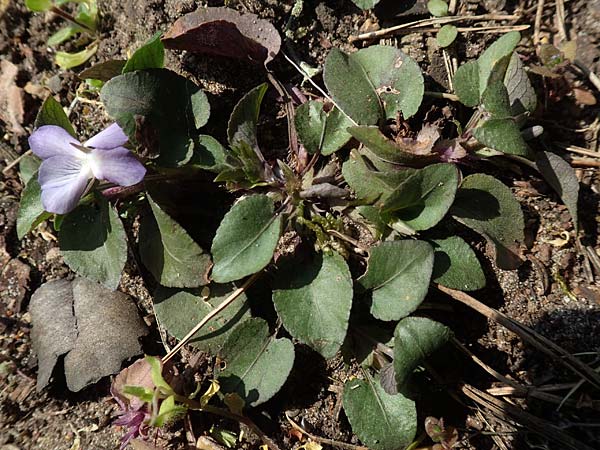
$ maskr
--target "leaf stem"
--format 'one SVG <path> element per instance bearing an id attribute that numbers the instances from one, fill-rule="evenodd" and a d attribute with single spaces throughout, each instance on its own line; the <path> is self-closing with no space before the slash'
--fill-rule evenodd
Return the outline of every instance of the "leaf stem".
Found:
<path id="1" fill-rule="evenodd" d="M 425 91 L 424 94 L 426 96 L 437 98 L 445 99 L 453 101 L 459 101 L 459 97 L 457 95 L 448 93 L 431 91 Z"/>
<path id="2" fill-rule="evenodd" d="M 181 341 L 162 358 L 162 362 L 163 364 L 170 360 L 203 326 L 232 303 L 254 283 L 263 272 L 257 272 L 247 279 L 245 283 L 241 287 L 237 289 L 199 322 Z"/>
<path id="3" fill-rule="evenodd" d="M 54 5 L 50 7 L 49 11 L 57 15 L 67 21 L 83 29 L 87 32 L 92 35 L 96 34 L 95 30 L 92 29 L 86 25 L 80 22 L 72 15 L 63 9 Z"/>

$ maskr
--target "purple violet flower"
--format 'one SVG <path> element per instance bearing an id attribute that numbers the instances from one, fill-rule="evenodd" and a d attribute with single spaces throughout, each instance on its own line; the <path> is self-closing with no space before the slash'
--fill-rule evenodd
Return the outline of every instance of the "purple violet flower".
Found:
<path id="1" fill-rule="evenodd" d="M 143 180 L 146 170 L 130 151 L 122 146 L 129 140 L 118 124 L 114 123 L 82 144 L 61 127 L 52 125 L 42 126 L 33 132 L 29 138 L 29 145 L 34 154 L 43 160 L 39 170 L 38 180 L 42 191 L 41 198 L 45 210 L 52 213 L 66 214 L 75 208 L 86 189 L 89 180 L 93 178 L 108 181 L 121 186 L 132 186 Z"/>

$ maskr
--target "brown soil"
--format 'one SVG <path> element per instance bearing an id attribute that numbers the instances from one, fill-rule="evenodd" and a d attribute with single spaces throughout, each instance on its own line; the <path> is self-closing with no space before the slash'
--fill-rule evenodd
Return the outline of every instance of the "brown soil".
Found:
<path id="1" fill-rule="evenodd" d="M 22 186 L 16 170 L 10 170 L 0 183 L 0 450 L 117 449 L 122 431 L 110 426 L 115 409 L 105 380 L 79 394 L 68 393 L 58 370 L 51 387 L 38 394 L 35 390 L 36 360 L 30 349 L 28 303 L 31 293 L 45 281 L 72 275 L 61 259 L 53 229 L 43 226 L 18 242 L 15 230 L 15 218 Z M 488 273 L 489 285 L 475 296 L 543 334 L 586 361 L 597 365 L 600 346 L 600 291 L 596 282 L 600 274 L 589 267 L 589 259 L 576 243 L 575 232 L 565 208 L 545 184 L 529 172 L 500 170 L 490 166 L 520 199 L 526 214 L 530 259 L 517 271 L 499 271 L 485 255 L 484 243 L 472 235 Z M 73 71 L 62 71 L 53 63 L 53 55 L 44 42 L 61 24 L 55 16 L 28 13 L 21 2 L 0 0 L 0 57 L 18 66 L 17 85 L 24 90 L 24 134 L 18 135 L 6 124 L 0 139 L 0 168 L 28 149 L 26 140 L 36 113 L 49 90 L 65 106 L 70 106 L 80 82 Z M 340 407 L 339 388 L 353 372 L 340 358 L 326 362 L 306 348 L 299 347 L 293 374 L 280 394 L 252 415 L 266 433 L 287 449 L 296 445 L 284 415 L 287 411 L 312 434 L 357 444 Z M 537 385 L 579 382 L 574 375 L 526 345 L 516 335 L 464 308 L 450 303 L 451 313 L 441 315 L 455 329 L 457 338 L 494 369 L 525 384 Z M 122 58 L 156 31 L 165 30 L 180 16 L 197 8 L 193 0 L 98 0 L 102 13 L 100 48 L 89 64 L 113 58 Z M 375 24 L 414 20 L 414 17 L 378 16 L 358 10 L 347 0 L 307 1 L 298 25 L 298 39 L 294 47 L 301 59 L 315 66 L 321 64 L 331 46 L 352 50 L 348 37 Z M 446 423 L 458 427 L 463 438 L 458 448 L 497 449 L 489 432 L 515 430 L 491 418 L 486 426 L 481 417 L 454 402 L 448 394 L 461 379 L 485 391 L 495 380 L 457 354 L 448 371 L 449 386 L 429 382 L 421 414 L 445 417 Z M 213 112 L 208 131 L 222 136 L 226 116 L 241 94 L 263 81 L 261 74 L 247 71 L 240 63 L 168 52 L 168 66 L 199 83 L 209 94 Z M 600 111 L 597 105 L 583 105 L 570 93 L 557 100 L 552 85 L 544 85 L 539 78 L 535 80 L 545 98 L 539 115 L 547 129 L 545 144 L 560 141 L 598 150 L 598 128 L 592 126 Z M 587 407 L 591 398 L 598 399 L 598 393 L 584 386 L 570 397 L 578 404 L 555 412 L 556 405 L 516 398 L 517 404 L 561 427 L 594 448 L 600 448 L 600 413 Z M 579 40 L 578 56 L 590 69 L 600 74 L 600 0 L 587 1 L 573 0 L 566 3 L 568 35 Z M 441 54 L 430 35 L 414 34 L 391 39 L 420 63 L 433 90 L 447 87 Z M 599 178 L 595 170 L 583 168 L 578 171 L 582 185 L 580 204 L 583 245 L 598 249 Z M 533 24 L 537 1 L 461 1 L 458 11 L 464 14 L 525 11 L 520 23 Z M 293 1 L 241 0 L 227 2 L 230 6 L 259 14 L 284 30 Z M 75 103 L 70 116 L 81 135 L 96 133 L 108 120 L 97 103 Z M 119 288 L 136 298 L 148 323 L 153 325 L 148 292 L 136 267 L 128 267 Z M 477 56 L 494 35 L 466 34 L 457 49 L 458 62 Z M 167 448 L 186 448 L 185 430 L 179 423 L 156 439 Z M 235 424 L 220 422 L 210 416 L 191 416 L 195 434 L 205 434 L 214 422 L 235 430 Z M 598 93 L 581 75 L 570 71 L 566 78 L 570 86 L 587 91 L 600 100 Z M 553 6 L 546 6 L 542 30 L 544 36 L 551 39 L 556 32 Z M 279 59 L 274 68 L 281 79 L 299 84 L 302 78 Z M 533 448 L 525 433 L 505 440 L 512 449 Z M 529 30 L 520 50 L 536 63 Z M 160 340 L 156 332 L 145 349 L 160 348 Z M 199 361 L 197 367 L 208 369 L 208 361 Z M 210 0 L 209 6 L 223 5 L 222 1 Z M 561 242 L 563 231 L 568 233 L 569 240 Z M 550 441 L 545 448 L 558 448 Z M 249 448 L 257 448 L 259 444 L 245 444 Z"/>

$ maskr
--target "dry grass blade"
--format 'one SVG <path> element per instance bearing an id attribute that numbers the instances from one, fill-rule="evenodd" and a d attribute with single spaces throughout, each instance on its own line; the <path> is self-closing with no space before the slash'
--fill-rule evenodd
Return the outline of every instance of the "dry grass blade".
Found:
<path id="1" fill-rule="evenodd" d="M 536 13 L 534 25 L 534 33 L 533 42 L 535 46 L 540 45 L 540 33 L 544 7 L 544 0 L 538 0 L 537 8 Z"/>
<path id="2" fill-rule="evenodd" d="M 491 367 L 486 364 L 464 346 L 457 339 L 452 339 L 453 344 L 460 350 L 471 358 L 476 364 L 499 381 L 507 385 L 507 386 L 492 388 L 485 390 L 490 394 L 496 396 L 505 396 L 530 397 L 550 403 L 558 405 L 558 409 L 564 404 L 573 407 L 577 407 L 577 402 L 552 394 L 543 391 L 534 386 L 526 386 L 504 376 Z M 589 408 L 600 410 L 600 401 L 593 400 Z M 571 385 L 571 388 L 576 387 L 579 383 Z"/>
<path id="3" fill-rule="evenodd" d="M 307 431 L 292 419 L 291 419 L 286 412 L 285 417 L 292 427 L 308 437 L 313 441 L 318 443 L 340 448 L 351 450 L 370 450 L 366 447 L 356 445 L 334 440 L 320 437 L 312 434 Z"/>
<path id="4" fill-rule="evenodd" d="M 600 374 L 588 365 L 584 363 L 550 340 L 526 326 L 514 320 L 502 313 L 480 302 L 466 293 L 445 287 L 438 284 L 437 288 L 448 295 L 452 298 L 470 307 L 489 319 L 493 320 L 519 336 L 522 339 L 537 349 L 541 352 L 554 359 L 559 363 L 567 367 L 597 388 L 600 388 Z"/>
<path id="5" fill-rule="evenodd" d="M 408 28 L 429 27 L 457 22 L 468 21 L 498 21 L 503 20 L 514 21 L 519 19 L 522 17 L 518 15 L 482 14 L 484 15 L 464 16 L 452 16 L 426 19 L 410 22 L 372 32 L 360 34 L 349 38 L 350 42 L 380 38 L 394 34 L 401 30 Z"/>
<path id="6" fill-rule="evenodd" d="M 171 359 L 203 326 L 227 307 L 253 284 L 262 272 L 257 272 L 248 279 L 241 287 L 237 289 L 199 322 L 185 337 L 162 358 L 162 362 L 165 363 Z"/>
<path id="7" fill-rule="evenodd" d="M 565 143 L 556 142 L 554 145 L 559 148 L 563 150 L 582 155 L 587 156 L 594 158 L 600 158 L 600 152 L 596 152 L 592 150 L 581 147 L 574 145 L 565 144 Z"/>
<path id="8" fill-rule="evenodd" d="M 555 443 L 560 444 L 566 449 L 579 450 L 594 450 L 593 448 L 572 437 L 564 432 L 556 426 L 525 411 L 518 407 L 500 399 L 496 398 L 469 385 L 463 385 L 461 389 L 464 394 L 479 405 L 484 407 L 499 418 L 512 420 L 532 431 Z"/>

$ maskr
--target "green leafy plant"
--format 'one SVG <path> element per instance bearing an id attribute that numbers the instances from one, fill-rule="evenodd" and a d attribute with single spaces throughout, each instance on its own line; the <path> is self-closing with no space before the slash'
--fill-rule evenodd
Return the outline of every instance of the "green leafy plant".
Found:
<path id="1" fill-rule="evenodd" d="M 48 46 L 55 47 L 79 35 L 83 35 L 83 39 L 78 40 L 86 44 L 82 50 L 73 53 L 61 51 L 56 51 L 55 60 L 57 65 L 63 69 L 69 69 L 83 64 L 96 53 L 98 46 L 97 28 L 98 16 L 97 0 L 25 0 L 25 5 L 30 11 L 37 12 L 52 12 L 66 21 L 68 25 L 62 28 L 53 34 L 48 38 Z M 76 3 L 76 12 L 72 14 L 63 9 L 62 6 L 69 3 Z"/>
<path id="2" fill-rule="evenodd" d="M 323 79 L 327 94 L 295 107 L 295 119 L 289 118 L 291 155 L 274 154 L 261 138 L 260 123 L 269 85 L 263 83 L 242 96 L 230 115 L 223 142 L 200 131 L 210 120 L 210 105 L 200 86 L 163 67 L 164 50 L 158 36 L 153 37 L 126 62 L 105 62 L 82 76 L 102 81 L 100 100 L 129 142 L 128 147 L 147 171 L 144 181 L 127 186 L 96 175 L 71 210 L 59 214 L 45 211 L 44 192 L 49 189 L 43 177 L 29 176 L 19 212 L 18 227 L 20 236 L 52 216 L 67 265 L 75 272 L 116 289 L 127 257 L 128 232 L 135 217 L 136 234 L 129 234 L 129 244 L 150 278 L 156 315 L 167 331 L 182 342 L 162 360 L 166 363 L 185 342 L 219 357 L 225 364 L 215 372 L 222 400 L 241 421 L 244 409 L 270 400 L 286 382 L 295 361 L 294 343 L 306 345 L 326 359 L 342 352 L 348 362 L 359 363 L 362 375 L 345 383 L 342 402 L 352 428 L 364 443 L 377 450 L 392 450 L 412 444 L 418 431 L 416 404 L 409 394 L 416 369 L 448 342 L 452 330 L 425 316 L 419 308 L 435 285 L 471 292 L 486 286 L 480 254 L 470 247 L 471 231 L 486 239 L 499 267 L 513 270 L 520 265 L 525 222 L 520 205 L 504 182 L 478 170 L 478 161 L 509 157 L 539 170 L 562 197 L 576 221 L 577 181 L 570 166 L 554 154 L 535 154 L 521 135 L 522 119 L 535 110 L 535 95 L 515 49 L 521 36 L 510 32 L 491 45 L 478 60 L 466 63 L 455 73 L 456 96 L 474 113 L 468 123 L 452 127 L 452 133 L 422 121 L 419 110 L 424 96 L 424 79 L 416 62 L 396 48 L 375 45 L 349 55 L 334 47 L 325 61 Z M 144 424 L 159 427 L 193 406 L 163 380 L 158 360 L 150 359 L 153 387 L 130 387 L 123 391 L 144 402 Z M 73 127 L 52 98 L 41 109 L 35 127 L 54 125 L 74 136 Z M 262 276 L 261 302 L 273 304 L 278 323 L 249 309 L 248 287 Z M 364 353 L 385 349 L 377 364 Z M 272 78 L 272 85 L 285 95 L 282 85 Z M 251 47 L 252 55 L 261 54 L 261 48 Z M 83 152 L 96 150 L 77 143 Z M 211 29 L 204 21 L 198 29 Z"/>

